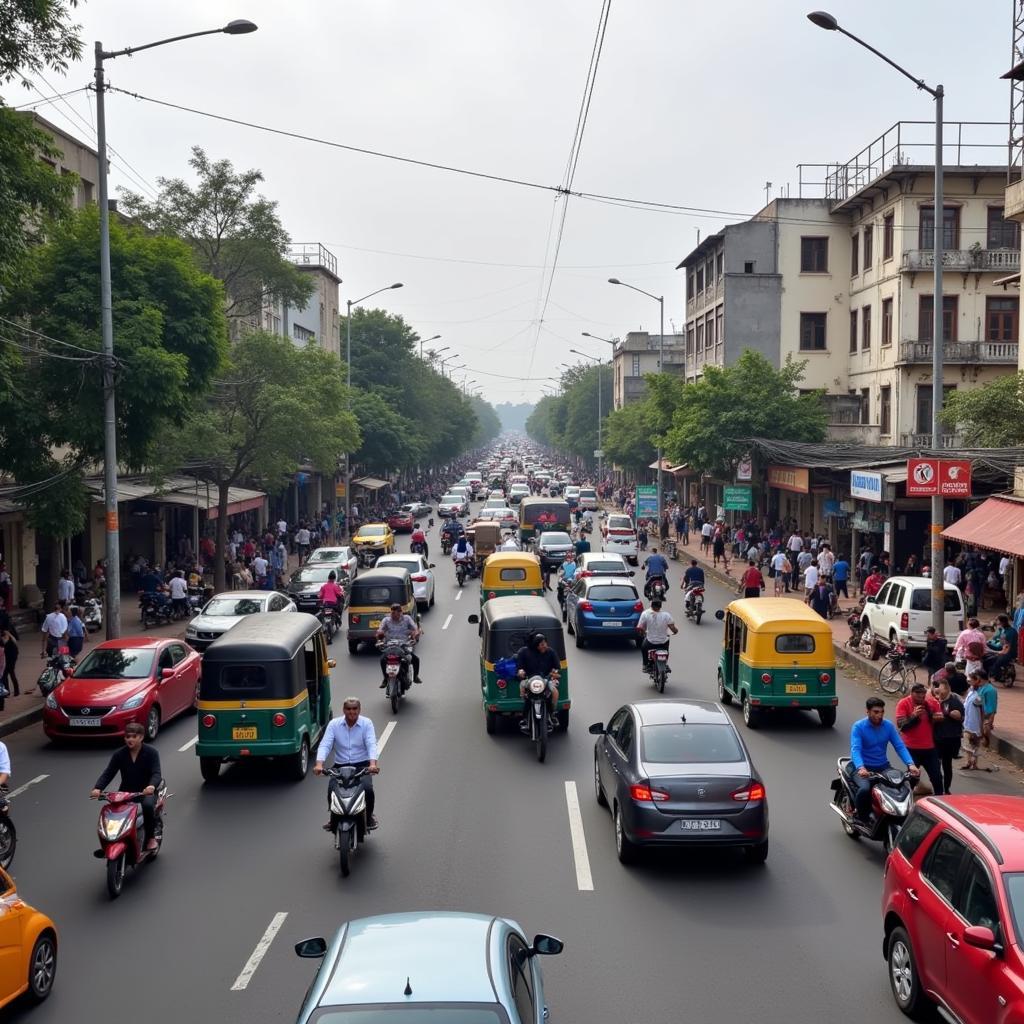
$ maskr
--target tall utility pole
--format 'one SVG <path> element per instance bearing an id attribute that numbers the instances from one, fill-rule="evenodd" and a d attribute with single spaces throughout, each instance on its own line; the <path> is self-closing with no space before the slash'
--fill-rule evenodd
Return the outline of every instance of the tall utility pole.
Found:
<path id="1" fill-rule="evenodd" d="M 599 376 L 599 393 L 598 397 L 599 401 L 598 412 L 599 419 L 598 442 L 598 450 L 602 452 L 598 462 L 598 472 L 599 480 L 603 479 L 603 451 L 601 421 L 602 417 L 601 412 L 601 381 Z M 616 339 L 611 339 L 599 337 L 583 330 L 582 336 L 595 340 L 604 342 L 612 346 L 613 356 L 611 365 L 613 366 L 614 356 L 614 348 L 616 344 Z"/>

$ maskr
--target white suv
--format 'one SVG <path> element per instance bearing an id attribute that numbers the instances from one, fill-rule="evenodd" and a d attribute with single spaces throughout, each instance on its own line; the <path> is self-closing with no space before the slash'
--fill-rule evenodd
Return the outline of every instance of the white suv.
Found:
<path id="1" fill-rule="evenodd" d="M 579 491 L 579 509 L 595 511 L 598 509 L 598 499 L 596 489 L 589 487 L 582 487 Z"/>
<path id="2" fill-rule="evenodd" d="M 604 534 L 602 547 L 605 552 L 613 552 L 623 556 L 632 564 L 636 565 L 638 561 L 638 539 L 630 516 L 621 514 L 610 514 L 604 525 Z"/>
<path id="3" fill-rule="evenodd" d="M 931 603 L 931 579 L 927 577 L 893 576 L 887 580 L 874 598 L 867 598 L 862 617 L 862 623 L 867 641 L 875 641 L 874 650 L 878 651 L 878 643 L 902 643 L 909 648 L 924 648 L 926 644 L 925 630 L 932 624 Z M 965 617 L 962 595 L 956 586 L 945 582 L 944 633 L 950 646 L 962 629 Z"/>

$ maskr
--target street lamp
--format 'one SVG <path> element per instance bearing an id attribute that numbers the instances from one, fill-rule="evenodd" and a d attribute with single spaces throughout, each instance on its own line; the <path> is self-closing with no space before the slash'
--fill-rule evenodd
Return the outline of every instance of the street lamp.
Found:
<path id="1" fill-rule="evenodd" d="M 450 351 L 450 346 L 444 346 L 438 349 L 430 350 L 431 356 L 430 363 L 432 363 L 441 353 L 446 351 Z"/>
<path id="2" fill-rule="evenodd" d="M 140 46 L 105 52 L 100 41 L 95 41 L 94 54 L 95 58 L 94 75 L 96 94 L 96 120 L 99 179 L 101 330 L 103 366 L 104 414 L 104 484 L 107 598 L 106 635 L 109 640 L 120 637 L 120 600 L 121 596 L 117 474 L 115 363 L 114 357 L 108 195 L 108 161 L 105 122 L 105 90 L 104 61 L 179 41 L 211 34 L 246 34 L 257 30 L 255 23 L 245 20 L 235 20 L 222 27 L 167 38 Z"/>
<path id="3" fill-rule="evenodd" d="M 423 346 L 425 341 L 428 343 L 441 338 L 442 337 L 439 333 L 429 338 L 420 340 L 420 358 L 422 361 L 423 355 Z"/>
<path id="4" fill-rule="evenodd" d="M 349 411 L 351 412 L 352 396 L 351 324 L 353 307 L 386 290 L 398 289 L 403 287 L 403 283 L 399 282 L 378 289 L 356 300 L 347 300 L 346 329 L 347 401 Z M 346 529 L 351 537 L 351 453 L 346 451 L 345 470 L 345 489 Z M 338 504 L 335 499 L 335 509 Z"/>
<path id="5" fill-rule="evenodd" d="M 613 285 L 623 286 L 640 293 L 658 302 L 660 307 L 659 360 L 658 370 L 660 374 L 664 369 L 664 297 L 655 295 L 628 283 L 623 282 L 616 278 L 609 278 L 608 282 Z M 663 496 L 663 482 L 662 449 L 660 443 L 657 452 L 657 516 L 658 528 L 660 531 Z"/>
<path id="6" fill-rule="evenodd" d="M 942 447 L 940 417 L 943 401 L 944 354 L 943 277 L 944 222 L 943 117 L 944 87 L 939 83 L 933 88 L 863 40 L 841 27 L 835 17 L 825 11 L 813 11 L 806 16 L 812 23 L 825 30 L 839 32 L 871 52 L 915 84 L 918 89 L 927 92 L 935 101 L 935 136 L 933 222 L 933 259 L 932 404 L 932 448 L 937 451 Z M 944 498 L 934 495 L 931 499 L 931 608 L 933 625 L 940 634 L 944 634 L 944 549 L 941 535 L 944 523 Z"/>

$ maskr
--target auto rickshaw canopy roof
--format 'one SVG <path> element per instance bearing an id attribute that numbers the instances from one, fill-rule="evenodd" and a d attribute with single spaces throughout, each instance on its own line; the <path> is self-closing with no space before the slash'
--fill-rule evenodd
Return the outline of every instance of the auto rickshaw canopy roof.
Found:
<path id="1" fill-rule="evenodd" d="M 228 662 L 247 662 L 257 663 L 291 661 L 311 637 L 322 628 L 316 616 L 306 613 L 271 612 L 253 614 L 244 617 L 212 643 L 203 656 L 204 666 Z"/>
<path id="2" fill-rule="evenodd" d="M 740 599 L 729 603 L 727 610 L 738 616 L 747 626 L 749 631 L 771 633 L 792 631 L 795 626 L 802 632 L 832 636 L 830 624 L 803 602 L 787 598 L 762 597 Z"/>

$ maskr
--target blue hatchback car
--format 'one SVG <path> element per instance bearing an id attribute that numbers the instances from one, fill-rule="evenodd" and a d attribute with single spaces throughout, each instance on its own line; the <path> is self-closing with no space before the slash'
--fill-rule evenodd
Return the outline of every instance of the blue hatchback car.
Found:
<path id="1" fill-rule="evenodd" d="M 575 636 L 576 647 L 583 647 L 587 639 L 597 637 L 617 637 L 638 640 L 639 635 L 635 630 L 645 606 L 630 578 L 617 577 L 587 576 L 577 579 L 566 593 L 564 613 L 568 633 Z"/>
<path id="2" fill-rule="evenodd" d="M 538 956 L 561 953 L 564 944 L 554 937 L 538 933 L 530 944 L 519 925 L 510 920 L 483 914 L 426 911 L 373 916 L 344 923 L 329 945 L 323 937 L 300 941 L 294 949 L 299 956 L 323 959 L 297 1019 L 300 1024 L 423 1024 L 542 1024 L 548 1017 Z"/>

